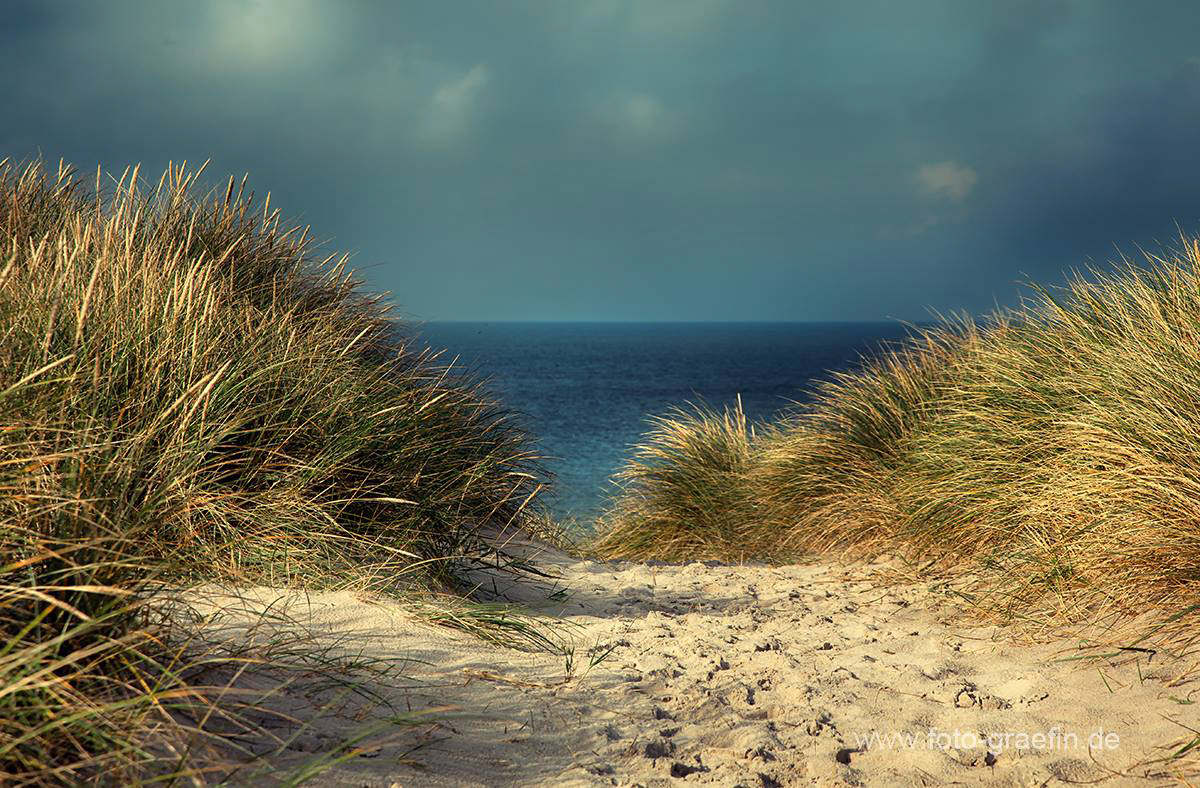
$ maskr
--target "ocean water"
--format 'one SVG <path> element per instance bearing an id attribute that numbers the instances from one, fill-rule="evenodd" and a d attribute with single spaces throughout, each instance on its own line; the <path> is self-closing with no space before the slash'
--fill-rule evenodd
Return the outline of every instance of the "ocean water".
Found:
<path id="1" fill-rule="evenodd" d="M 517 412 L 547 458 L 543 465 L 554 474 L 554 487 L 547 502 L 557 517 L 583 530 L 588 530 L 616 489 L 610 480 L 648 426 L 647 417 L 666 413 L 672 406 L 700 400 L 717 407 L 733 403 L 739 394 L 749 418 L 768 418 L 809 395 L 813 381 L 853 366 L 882 341 L 901 339 L 909 333 L 903 325 L 892 323 L 427 323 L 419 330 L 424 341 L 488 380 L 491 390 Z"/>

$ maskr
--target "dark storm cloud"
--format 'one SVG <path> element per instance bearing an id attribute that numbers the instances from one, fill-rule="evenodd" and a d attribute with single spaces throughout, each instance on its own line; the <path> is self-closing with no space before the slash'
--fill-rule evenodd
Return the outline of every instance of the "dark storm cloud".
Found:
<path id="1" fill-rule="evenodd" d="M 1012 297 L 1021 274 L 1056 280 L 1064 268 L 1113 257 L 1113 245 L 1147 244 L 1200 224 L 1195 135 L 1200 123 L 1200 48 L 1192 43 L 1200 8 L 1188 3 L 1008 2 L 759 2 L 752 0 L 362 3 L 218 0 L 211 3 L 9 4 L 0 34 L 0 155 L 63 157 L 83 168 L 119 169 L 138 160 L 152 173 L 171 159 L 212 160 L 212 173 L 249 172 L 255 189 L 354 256 L 372 281 L 421 318 L 807 319 L 922 318 L 926 307 L 983 309 Z"/>

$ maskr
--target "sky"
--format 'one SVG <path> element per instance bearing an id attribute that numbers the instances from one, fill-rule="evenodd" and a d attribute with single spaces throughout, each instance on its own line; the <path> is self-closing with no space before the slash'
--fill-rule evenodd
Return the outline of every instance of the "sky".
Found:
<path id="1" fill-rule="evenodd" d="M 249 172 L 249 187 L 350 258 L 372 288 L 390 291 L 402 314 L 421 320 L 921 320 L 933 311 L 981 311 L 1016 301 L 1019 281 L 1060 282 L 1066 270 L 1159 248 L 1200 227 L 1200 3 L 1081 0 L 926 1 L 602 0 L 376 2 L 296 0 L 10 2 L 0 25 L 0 157 L 65 159 L 87 174 L 99 164 L 115 174 L 136 162 L 153 183 L 169 161 L 208 164 L 212 183 Z"/>

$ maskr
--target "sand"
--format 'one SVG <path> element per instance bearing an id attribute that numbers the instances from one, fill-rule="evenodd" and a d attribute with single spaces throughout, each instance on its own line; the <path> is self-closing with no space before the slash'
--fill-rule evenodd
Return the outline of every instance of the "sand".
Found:
<path id="1" fill-rule="evenodd" d="M 868 579 L 868 568 L 827 563 L 794 566 L 658 565 L 580 561 L 548 549 L 540 564 L 555 576 L 521 588 L 484 573 L 479 576 L 491 591 L 564 619 L 577 650 L 571 665 L 564 656 L 495 647 L 469 635 L 422 622 L 400 603 L 349 592 L 306 595 L 257 589 L 255 599 L 283 607 L 342 649 L 359 650 L 408 676 L 379 681 L 371 688 L 398 710 L 439 707 L 422 726 L 399 729 L 392 742 L 353 756 L 320 774 L 312 784 L 348 786 L 569 785 L 1011 785 L 1193 783 L 1200 769 L 1195 759 L 1162 760 L 1196 737 L 1200 722 L 1198 656 L 1124 651 L 1110 658 L 1079 660 L 1079 641 L 1059 638 L 1033 645 L 1013 642 L 1009 631 L 972 623 L 947 595 L 920 585 L 879 587 Z M 276 767 L 295 768 L 338 736 L 387 716 L 384 706 L 318 711 L 317 694 L 291 690 L 290 707 L 306 729 L 270 760 Z M 606 657 L 592 666 L 588 652 Z"/>

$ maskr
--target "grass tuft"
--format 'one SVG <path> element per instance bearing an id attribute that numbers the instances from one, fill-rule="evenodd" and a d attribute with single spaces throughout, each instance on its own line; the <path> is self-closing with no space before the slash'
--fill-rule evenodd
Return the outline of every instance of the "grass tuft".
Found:
<path id="1" fill-rule="evenodd" d="M 617 477 L 622 493 L 599 527 L 600 537 L 592 547 L 601 555 L 636 560 L 668 558 L 698 559 L 739 557 L 761 553 L 769 549 L 758 526 L 757 502 L 749 493 L 748 477 L 754 466 L 754 433 L 739 403 L 719 413 L 702 404 L 653 419 L 653 429 Z"/>

